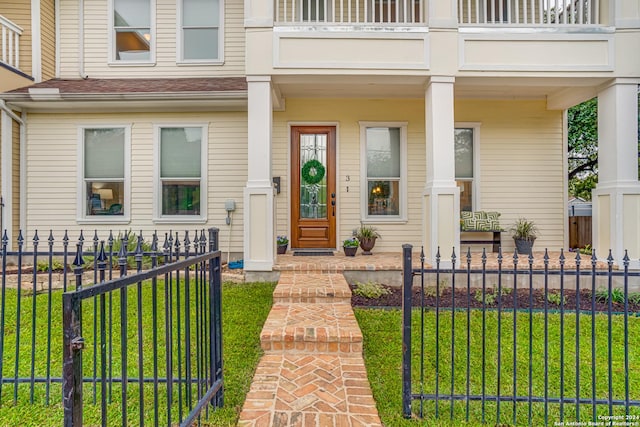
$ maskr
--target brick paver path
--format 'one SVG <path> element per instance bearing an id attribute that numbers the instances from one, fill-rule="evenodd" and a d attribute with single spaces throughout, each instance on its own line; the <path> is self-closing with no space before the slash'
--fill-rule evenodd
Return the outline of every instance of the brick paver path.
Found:
<path id="1" fill-rule="evenodd" d="M 261 345 L 265 353 L 259 364 L 240 416 L 239 427 L 296 426 L 335 427 L 342 426 L 383 426 L 380 421 L 367 377 L 362 354 L 362 335 L 350 305 L 351 292 L 343 275 L 330 272 L 304 272 L 298 270 L 282 272 L 274 294 L 274 304 L 261 333 Z"/>

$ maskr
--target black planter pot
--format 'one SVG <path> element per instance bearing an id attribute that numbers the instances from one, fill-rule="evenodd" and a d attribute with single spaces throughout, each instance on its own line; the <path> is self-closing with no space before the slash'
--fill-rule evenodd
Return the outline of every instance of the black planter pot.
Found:
<path id="1" fill-rule="evenodd" d="M 284 244 L 286 245 L 277 245 L 277 254 L 285 254 L 287 250 L 288 244 Z"/>
<path id="2" fill-rule="evenodd" d="M 351 257 L 355 256 L 358 248 L 357 246 L 355 247 L 343 247 L 344 252 L 346 256 L 351 256 Z"/>
<path id="3" fill-rule="evenodd" d="M 532 249 L 535 239 L 536 238 L 526 239 L 517 239 L 513 238 L 516 246 L 517 254 L 528 255 L 532 254 Z"/>

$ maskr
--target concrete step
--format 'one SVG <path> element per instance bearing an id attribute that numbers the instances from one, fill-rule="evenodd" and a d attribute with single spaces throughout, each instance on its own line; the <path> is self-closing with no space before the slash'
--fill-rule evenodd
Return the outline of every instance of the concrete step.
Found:
<path id="1" fill-rule="evenodd" d="M 274 303 L 350 303 L 351 295 L 351 291 L 343 275 L 339 274 L 306 273 L 294 272 L 282 272 L 279 280 L 273 295 Z"/>
<path id="2" fill-rule="evenodd" d="M 343 303 L 325 304 L 301 303 L 275 303 L 272 308 L 261 333 L 261 348 L 268 353 L 279 353 L 286 352 L 360 354 L 362 353 L 362 334 L 356 320 L 350 304 Z"/>

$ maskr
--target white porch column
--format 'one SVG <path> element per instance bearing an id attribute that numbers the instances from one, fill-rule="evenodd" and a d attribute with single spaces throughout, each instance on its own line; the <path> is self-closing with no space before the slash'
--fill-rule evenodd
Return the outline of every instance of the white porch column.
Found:
<path id="1" fill-rule="evenodd" d="M 271 164 L 272 132 L 272 119 L 271 78 L 267 76 L 248 76 L 248 179 L 244 192 L 244 270 L 249 271 L 271 271 L 275 260 L 274 193 L 272 182 Z"/>
<path id="2" fill-rule="evenodd" d="M 593 193 L 593 244 L 599 258 L 606 257 L 610 248 L 617 264 L 621 266 L 626 248 L 632 261 L 629 267 L 640 270 L 640 221 L 640 183 L 638 179 L 638 80 L 628 79 L 618 79 L 598 93 L 598 165 L 599 181 Z"/>
<path id="3" fill-rule="evenodd" d="M 454 129 L 454 77 L 433 76 L 427 87 L 425 96 L 426 158 L 426 182 L 423 197 L 423 244 L 425 248 L 425 256 L 433 264 L 439 247 L 442 266 L 451 266 L 450 258 L 454 249 L 459 258 L 460 235 L 459 224 L 460 211 L 459 190 L 455 181 Z"/>

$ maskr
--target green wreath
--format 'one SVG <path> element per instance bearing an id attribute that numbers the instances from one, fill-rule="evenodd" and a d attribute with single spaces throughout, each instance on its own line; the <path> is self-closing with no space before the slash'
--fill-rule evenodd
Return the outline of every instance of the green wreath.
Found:
<path id="1" fill-rule="evenodd" d="M 317 160 L 313 159 L 306 162 L 303 166 L 301 170 L 301 174 L 303 179 L 305 183 L 312 185 L 317 184 L 324 178 L 325 172 L 325 167 Z"/>

